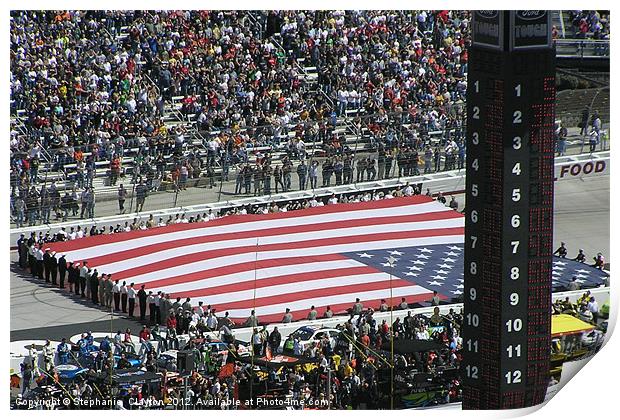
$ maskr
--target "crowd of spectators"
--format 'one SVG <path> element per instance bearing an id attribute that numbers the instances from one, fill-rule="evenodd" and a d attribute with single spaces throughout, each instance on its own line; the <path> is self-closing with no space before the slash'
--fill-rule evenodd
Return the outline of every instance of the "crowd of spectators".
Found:
<path id="1" fill-rule="evenodd" d="M 576 38 L 594 40 L 609 40 L 610 32 L 610 18 L 609 11 L 587 10 L 572 10 L 568 12 L 568 17 Z"/>
<path id="2" fill-rule="evenodd" d="M 444 142 L 461 142 L 463 106 L 466 84 L 469 12 L 445 11 L 368 11 L 354 12 L 328 11 L 244 12 L 170 11 L 14 11 L 11 18 L 11 112 L 24 123 L 11 122 L 11 181 L 13 202 L 19 196 L 14 219 L 31 224 L 48 220 L 39 214 L 47 202 L 46 194 L 38 187 L 36 200 L 32 187 L 46 181 L 40 168 L 46 164 L 67 175 L 62 190 L 93 188 L 93 180 L 103 169 L 112 186 L 131 169 L 133 183 L 143 181 L 149 190 L 156 190 L 163 181 L 169 181 L 178 189 L 184 189 L 188 179 L 206 176 L 213 187 L 216 169 L 227 181 L 229 169 L 249 163 L 253 148 L 281 148 L 294 160 L 306 157 L 306 145 L 318 143 L 321 150 L 316 157 L 326 155 L 345 164 L 349 150 L 343 135 L 335 132 L 337 121 L 349 108 L 360 111 L 353 125 L 357 133 L 370 132 L 370 151 L 388 150 L 387 154 L 423 153 L 430 131 L 445 131 Z M 191 125 L 165 126 L 166 104 L 182 96 L 180 112 Z M 315 66 L 319 82 L 307 83 L 304 66 Z M 189 140 L 197 128 L 205 135 L 202 147 L 193 145 Z M 385 173 L 379 161 L 378 174 Z"/>

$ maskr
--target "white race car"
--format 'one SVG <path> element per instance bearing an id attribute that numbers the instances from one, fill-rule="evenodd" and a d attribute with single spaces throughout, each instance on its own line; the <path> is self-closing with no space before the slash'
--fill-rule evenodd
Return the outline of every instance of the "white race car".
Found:
<path id="1" fill-rule="evenodd" d="M 312 344 L 320 342 L 323 338 L 328 337 L 332 348 L 335 348 L 336 340 L 340 333 L 340 330 L 333 328 L 326 328 L 319 326 L 303 326 L 291 333 L 288 338 L 293 340 L 297 337 L 305 350 Z"/>

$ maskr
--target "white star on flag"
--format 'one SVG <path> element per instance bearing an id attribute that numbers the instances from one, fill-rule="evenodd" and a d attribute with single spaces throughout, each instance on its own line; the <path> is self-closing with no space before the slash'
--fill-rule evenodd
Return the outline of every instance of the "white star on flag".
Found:
<path id="1" fill-rule="evenodd" d="M 460 254 L 450 251 L 451 252 L 445 252 L 443 253 L 449 256 L 459 256 Z"/>
<path id="2" fill-rule="evenodd" d="M 456 250 L 461 251 L 463 248 L 456 246 L 449 246 L 447 247 L 451 250 Z"/>
<path id="3" fill-rule="evenodd" d="M 439 274 L 449 274 L 449 272 L 444 270 L 432 270 L 435 272 Z"/>
<path id="4" fill-rule="evenodd" d="M 419 254 L 417 255 L 416 256 L 416 257 L 425 259 L 429 259 L 430 257 L 424 254 Z"/>
<path id="5" fill-rule="evenodd" d="M 406 267 L 409 269 L 415 271 L 422 271 L 423 269 L 419 267 L 415 266 L 410 266 L 412 267 Z"/>
<path id="6" fill-rule="evenodd" d="M 374 256 L 372 255 L 367 253 L 363 253 L 361 254 L 357 254 L 359 257 L 364 258 L 371 258 Z"/>
<path id="7" fill-rule="evenodd" d="M 446 278 L 446 277 L 438 275 L 434 275 L 436 276 L 431 276 L 431 278 L 436 279 L 445 280 Z"/>
<path id="8" fill-rule="evenodd" d="M 397 256 L 403 255 L 403 253 L 398 251 L 399 250 L 396 250 L 388 252 L 392 255 L 399 255 Z"/>
<path id="9" fill-rule="evenodd" d="M 388 262 L 384 263 L 381 263 L 382 266 L 387 267 L 393 267 L 391 266 L 393 265 Z"/>
<path id="10" fill-rule="evenodd" d="M 589 274 L 588 273 L 590 272 L 588 270 L 580 269 L 578 270 L 576 270 L 576 272 Z"/>
<path id="11" fill-rule="evenodd" d="M 433 251 L 433 250 L 425 248 L 420 249 L 421 252 L 427 252 L 432 253 Z"/>
<path id="12" fill-rule="evenodd" d="M 427 283 L 431 286 L 442 286 L 443 284 L 443 283 L 435 281 L 427 281 Z"/>
<path id="13" fill-rule="evenodd" d="M 559 261 L 555 261 L 557 262 L 554 262 L 554 264 L 564 266 L 568 264 Z"/>
<path id="14" fill-rule="evenodd" d="M 563 267 L 553 267 L 553 270 L 558 270 L 563 271 L 566 269 Z"/>
<path id="15" fill-rule="evenodd" d="M 441 259 L 445 262 L 449 262 L 453 263 L 457 261 L 456 260 L 448 257 L 444 258 Z"/>
<path id="16" fill-rule="evenodd" d="M 581 278 L 588 278 L 588 276 L 580 273 L 581 274 L 578 274 L 574 277 Z"/>
<path id="17" fill-rule="evenodd" d="M 446 264 L 438 264 L 438 267 L 443 268 L 452 269 L 453 267 L 453 266 Z"/>
<path id="18" fill-rule="evenodd" d="M 554 281 L 552 281 L 553 286 L 554 285 L 558 284 L 558 282 Z"/>
<path id="19" fill-rule="evenodd" d="M 459 279 L 457 280 L 461 283 L 464 283 L 464 280 L 463 279 Z"/>
<path id="20" fill-rule="evenodd" d="M 417 273 L 414 273 L 410 271 L 405 273 L 403 273 L 407 276 L 412 276 L 416 277 L 420 274 Z"/>
<path id="21" fill-rule="evenodd" d="M 421 261 L 418 260 L 414 261 L 410 261 L 413 262 L 414 265 L 426 265 L 426 262 L 425 261 Z"/>
<path id="22" fill-rule="evenodd" d="M 460 284 L 455 286 L 457 287 L 455 288 L 459 289 L 463 289 L 464 287 L 464 285 Z"/>
<path id="23" fill-rule="evenodd" d="M 461 295 L 462 293 L 463 292 L 459 290 L 455 290 L 451 292 L 455 295 Z"/>
<path id="24" fill-rule="evenodd" d="M 585 283 L 585 280 L 580 279 L 576 279 L 575 282 L 580 284 Z"/>
<path id="25" fill-rule="evenodd" d="M 399 258 L 395 258 L 391 256 L 389 257 L 384 257 L 384 259 L 385 259 L 392 262 L 392 263 L 396 261 L 399 261 Z"/>

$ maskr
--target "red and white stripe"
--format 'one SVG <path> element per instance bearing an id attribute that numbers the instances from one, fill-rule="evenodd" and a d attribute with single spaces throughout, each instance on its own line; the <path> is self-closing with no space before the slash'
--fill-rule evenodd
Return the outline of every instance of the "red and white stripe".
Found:
<path id="1" fill-rule="evenodd" d="M 359 297 L 365 306 L 378 305 L 381 299 L 389 299 L 391 286 L 395 305 L 404 296 L 409 303 L 429 299 L 432 291 L 396 277 L 389 278 L 388 274 L 341 255 L 342 253 L 462 242 L 464 221 L 462 216 L 425 196 L 417 196 L 359 203 L 333 205 L 292 212 L 261 215 L 230 216 L 204 223 L 180 224 L 147 230 L 97 236 L 56 244 L 52 248 L 60 254 L 65 254 L 67 261 L 88 261 L 90 267 L 137 286 L 145 284 L 147 289 L 169 293 L 174 297 L 190 297 L 195 305 L 200 301 L 213 305 L 222 314 L 229 310 L 231 318 L 246 318 L 254 307 L 261 321 L 279 321 L 286 308 L 290 308 L 296 318 L 305 317 L 312 304 L 321 312 L 328 304 L 336 312 L 346 310 Z"/>

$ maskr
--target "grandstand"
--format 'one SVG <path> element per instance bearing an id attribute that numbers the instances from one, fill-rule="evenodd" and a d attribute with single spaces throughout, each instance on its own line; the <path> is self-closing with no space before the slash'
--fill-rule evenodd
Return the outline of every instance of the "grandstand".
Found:
<path id="1" fill-rule="evenodd" d="M 610 118 L 610 94 L 609 87 L 604 88 L 592 89 L 568 90 L 561 91 L 557 95 L 557 106 L 563 122 L 569 127 L 577 127 L 581 120 L 583 111 L 586 106 L 592 109 L 589 112 L 598 114 L 602 121 L 609 122 Z"/>
<path id="2" fill-rule="evenodd" d="M 303 137 L 306 149 L 318 158 L 333 152 L 331 141 L 335 138 L 354 153 L 362 153 L 373 149 L 371 129 L 367 120 L 356 122 L 354 117 L 372 114 L 374 110 L 347 104 L 335 118 L 331 114 L 336 111 L 337 91 L 332 89 L 331 96 L 325 93 L 333 87 L 320 82 L 323 77 L 307 57 L 295 57 L 292 49 L 284 49 L 281 44 L 291 42 L 277 34 L 267 40 L 255 38 L 271 51 L 270 58 L 278 63 L 286 61 L 284 67 L 295 77 L 293 85 L 299 82 L 304 98 L 313 98 L 305 106 L 311 110 L 293 110 L 283 117 L 292 121 L 281 127 L 266 126 L 260 127 L 245 125 L 224 127 L 219 123 L 209 124 L 210 128 L 201 123 L 201 117 L 189 109 L 186 102 L 196 99 L 188 95 L 179 95 L 183 90 L 166 87 L 165 70 L 158 72 L 156 65 L 150 66 L 145 55 L 134 62 L 136 79 L 130 89 L 142 99 L 147 95 L 149 108 L 160 126 L 154 133 L 161 133 L 159 143 L 166 142 L 162 148 L 166 174 L 162 177 L 161 189 L 173 188 L 169 173 L 183 156 L 197 157 L 204 162 L 209 156 L 208 141 L 214 137 L 223 143 L 232 137 L 246 143 L 245 151 L 251 156 L 259 152 L 285 150 L 290 138 Z M 48 126 L 41 127 L 40 123 L 51 124 L 45 118 L 58 121 L 59 115 L 51 115 L 51 104 L 37 108 L 27 100 L 24 89 L 28 82 L 19 63 L 29 63 L 23 57 L 23 48 L 14 43 L 12 48 L 14 69 L 12 104 L 12 131 L 15 157 L 32 151 L 33 145 L 40 162 L 35 185 L 50 185 L 53 181 L 60 191 L 82 185 L 76 178 L 88 176 L 87 171 L 77 166 L 73 154 L 81 152 L 81 159 L 86 162 L 93 155 L 92 185 L 98 198 L 115 195 L 117 187 L 109 185 L 111 148 L 106 146 L 114 144 L 113 150 L 120 151 L 125 184 L 131 190 L 137 171 L 149 177 L 147 167 L 136 168 L 139 157 L 147 154 L 154 158 L 153 149 L 160 151 L 160 147 L 151 147 L 157 136 L 149 136 L 147 148 L 143 147 L 145 138 L 129 130 L 120 130 L 111 140 L 105 133 L 98 139 L 64 141 L 67 147 L 57 144 L 66 133 L 55 135 Z M 87 12 L 86 17 L 110 46 L 110 51 L 131 53 L 131 39 L 137 27 L 143 28 L 144 24 L 138 13 L 124 16 L 124 25 L 116 26 L 109 24 L 112 19 L 103 12 Z M 250 14 L 238 19 L 252 37 L 258 37 L 262 30 L 257 18 Z M 174 132 L 179 127 L 186 127 L 181 149 L 172 146 Z M 439 127 L 426 127 L 417 128 L 421 133 L 440 138 L 442 133 Z M 21 181 L 24 171 L 19 162 L 13 176 L 15 185 Z M 213 161 L 213 171 L 218 175 L 222 170 L 222 158 Z M 431 30 L 418 34 L 425 44 L 430 44 Z M 14 26 L 23 19 L 17 12 L 12 18 Z M 71 20 L 70 14 L 54 18 L 62 22 Z M 166 55 L 155 57 L 165 69 Z M 237 148 L 228 146 L 235 162 Z M 408 120 L 410 116 L 392 105 L 397 114 L 403 113 Z M 439 110 L 430 110 L 431 118 L 438 118 L 436 114 Z M 463 28 L 463 45 L 466 37 L 466 19 Z M 461 103 L 464 90 L 464 80 L 460 86 Z M 463 64 L 459 77 L 463 78 L 465 73 Z M 151 162 L 150 169 L 156 171 L 155 163 Z M 278 164 L 278 156 L 274 156 L 273 163 Z M 46 86 L 46 81 L 37 80 L 41 85 Z M 110 100 L 102 104 L 110 108 Z M 228 139 L 222 139 L 223 133 L 228 134 Z M 236 19 L 225 14 L 224 19 Z M 94 156 L 93 145 L 99 152 Z M 376 21 L 381 20 L 381 15 L 377 14 Z M 72 111 L 84 110 L 79 106 Z M 118 140 L 125 145 L 118 147 Z M 22 62 L 16 58 L 21 54 Z M 199 108 L 194 101 L 194 109 Z M 267 119 L 262 123 L 274 121 Z"/>

